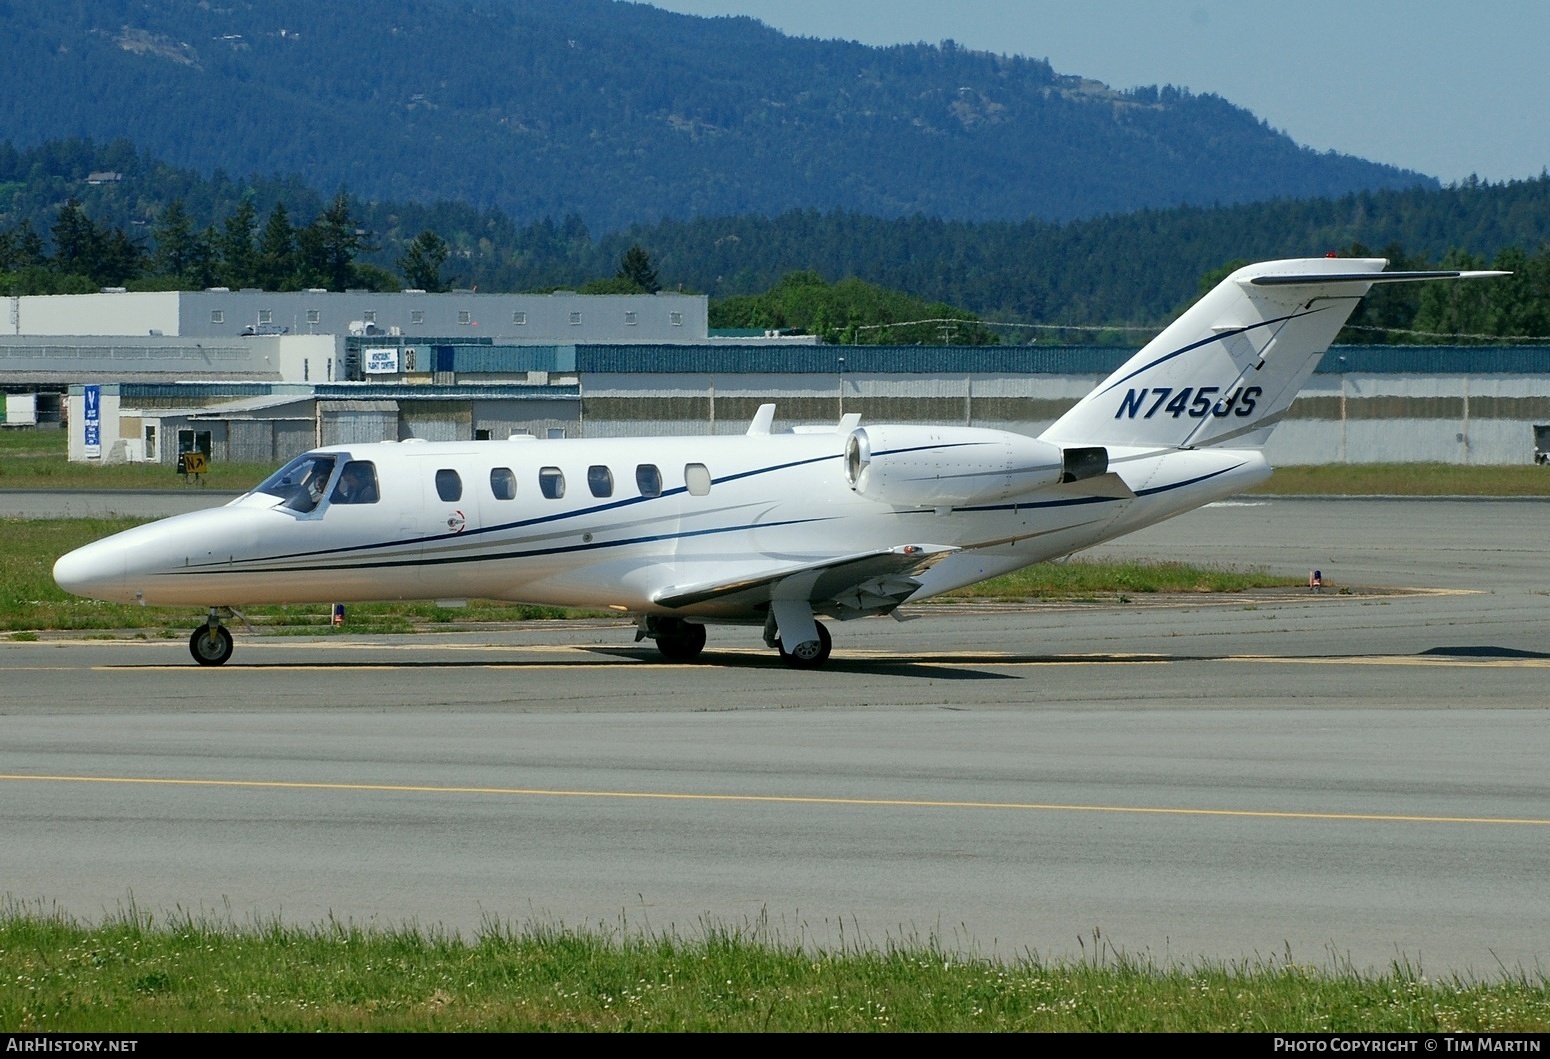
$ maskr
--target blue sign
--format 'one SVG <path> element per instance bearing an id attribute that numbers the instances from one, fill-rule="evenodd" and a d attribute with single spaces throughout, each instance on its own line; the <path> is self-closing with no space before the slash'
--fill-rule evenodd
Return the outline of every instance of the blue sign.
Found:
<path id="1" fill-rule="evenodd" d="M 88 458 L 101 458 L 101 437 L 100 433 L 101 421 L 100 385 L 88 385 L 83 387 L 84 409 L 84 432 L 85 454 Z"/>

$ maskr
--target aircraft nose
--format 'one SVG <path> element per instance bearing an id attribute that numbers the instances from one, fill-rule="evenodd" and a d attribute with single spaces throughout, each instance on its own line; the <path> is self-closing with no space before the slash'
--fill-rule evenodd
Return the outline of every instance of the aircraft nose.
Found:
<path id="1" fill-rule="evenodd" d="M 57 559 L 53 569 L 53 576 L 60 588 L 72 594 L 89 598 L 114 598 L 122 592 L 125 583 L 126 565 L 124 549 L 107 541 L 100 541 L 72 551 Z"/>

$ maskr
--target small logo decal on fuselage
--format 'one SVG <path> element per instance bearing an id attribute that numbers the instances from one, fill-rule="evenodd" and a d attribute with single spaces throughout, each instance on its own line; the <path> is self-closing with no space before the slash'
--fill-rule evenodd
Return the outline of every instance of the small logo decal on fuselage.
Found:
<path id="1" fill-rule="evenodd" d="M 456 510 L 447 518 L 446 523 L 449 530 L 454 533 L 462 533 L 466 525 L 466 519 L 462 510 Z"/>

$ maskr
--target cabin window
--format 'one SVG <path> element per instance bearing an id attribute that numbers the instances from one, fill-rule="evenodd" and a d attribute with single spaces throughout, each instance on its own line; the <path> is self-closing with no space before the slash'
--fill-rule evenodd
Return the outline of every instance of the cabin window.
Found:
<path id="1" fill-rule="evenodd" d="M 436 472 L 435 481 L 437 492 L 440 499 L 446 502 L 455 502 L 461 499 L 462 493 L 462 484 L 459 474 L 453 469 L 441 469 Z"/>
<path id="2" fill-rule="evenodd" d="M 559 468 L 550 466 L 539 469 L 539 480 L 540 490 L 543 496 L 549 499 L 558 499 L 563 498 L 565 491 L 565 481 L 563 473 Z"/>
<path id="3" fill-rule="evenodd" d="M 335 465 L 335 459 L 332 455 L 304 454 L 283 467 L 260 484 L 255 491 L 280 498 L 283 502 L 280 506 L 303 514 L 312 512 L 324 495 Z"/>
<path id="4" fill-rule="evenodd" d="M 643 464 L 637 466 L 636 473 L 637 486 L 641 495 L 645 497 L 655 497 L 660 495 L 662 491 L 662 478 L 659 469 L 654 465 Z"/>
<path id="5" fill-rule="evenodd" d="M 376 504 L 379 498 L 377 477 L 373 463 L 368 461 L 350 461 L 345 464 L 330 498 L 330 504 Z"/>
<path id="6" fill-rule="evenodd" d="M 511 469 L 502 467 L 491 469 L 490 476 L 490 483 L 492 494 L 496 500 L 511 500 L 515 498 L 517 485 L 515 475 Z"/>
<path id="7" fill-rule="evenodd" d="M 614 486 L 612 474 L 608 467 L 601 465 L 589 466 L 587 477 L 589 489 L 594 497 L 604 498 L 612 496 Z"/>
<path id="8" fill-rule="evenodd" d="M 712 481 L 710 473 L 705 465 L 697 463 L 686 464 L 684 471 L 687 490 L 692 496 L 703 496 L 709 493 Z"/>

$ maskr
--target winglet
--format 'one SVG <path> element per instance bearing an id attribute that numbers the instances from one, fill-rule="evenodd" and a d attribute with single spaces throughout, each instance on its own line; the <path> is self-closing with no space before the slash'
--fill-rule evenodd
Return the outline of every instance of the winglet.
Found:
<path id="1" fill-rule="evenodd" d="M 766 403 L 759 406 L 753 418 L 747 431 L 748 436 L 771 435 L 776 405 L 772 403 Z"/>

